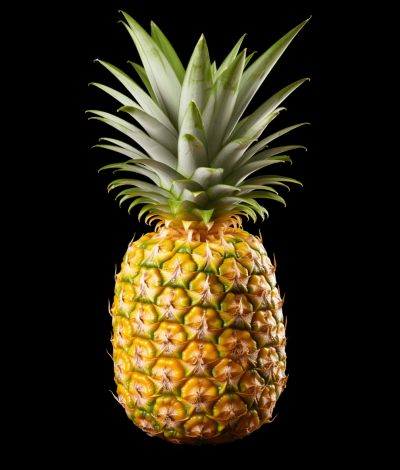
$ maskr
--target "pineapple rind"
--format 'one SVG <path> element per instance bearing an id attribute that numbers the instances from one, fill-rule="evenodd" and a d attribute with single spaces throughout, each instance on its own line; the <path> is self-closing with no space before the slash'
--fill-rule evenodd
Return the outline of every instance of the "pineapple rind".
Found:
<path id="1" fill-rule="evenodd" d="M 114 334 L 112 339 L 114 367 L 118 398 L 132 421 L 151 436 L 156 435 L 171 442 L 181 444 L 215 444 L 239 439 L 270 422 L 275 404 L 286 385 L 286 341 L 281 298 L 276 284 L 275 269 L 260 240 L 240 228 L 215 225 L 208 231 L 164 227 L 160 231 L 149 233 L 129 245 L 116 280 L 114 301 L 111 310 Z"/>

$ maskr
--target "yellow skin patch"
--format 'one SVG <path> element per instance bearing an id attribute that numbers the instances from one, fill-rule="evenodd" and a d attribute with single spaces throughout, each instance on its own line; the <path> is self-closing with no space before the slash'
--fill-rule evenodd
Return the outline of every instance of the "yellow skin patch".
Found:
<path id="1" fill-rule="evenodd" d="M 204 439 L 208 439 L 215 436 L 217 433 L 217 422 L 202 413 L 195 413 L 185 422 L 184 427 L 187 435 L 191 437 L 201 437 Z"/>
<path id="2" fill-rule="evenodd" d="M 187 362 L 196 362 L 200 358 L 209 362 L 219 358 L 219 354 L 217 348 L 211 343 L 204 341 L 191 341 L 182 354 L 182 359 Z"/>
<path id="3" fill-rule="evenodd" d="M 222 321 L 215 310 L 211 308 L 203 308 L 195 306 L 189 312 L 185 317 L 185 324 L 193 326 L 202 324 L 204 322 L 206 323 L 208 328 L 214 329 L 218 329 L 222 327 L 223 322 Z"/>
<path id="4" fill-rule="evenodd" d="M 182 388 L 181 393 L 182 398 L 187 399 L 190 403 L 199 403 L 204 402 L 211 401 L 218 398 L 218 391 L 216 386 L 210 380 L 196 377 L 191 377 L 185 384 Z M 191 402 L 189 398 L 193 398 L 194 401 Z"/>
<path id="5" fill-rule="evenodd" d="M 184 331 L 182 326 L 178 324 L 172 323 L 162 322 L 154 334 L 154 341 L 165 341 L 166 339 L 173 340 L 180 342 L 184 342 L 186 339 L 186 335 Z"/>
<path id="6" fill-rule="evenodd" d="M 179 444 L 230 442 L 242 438 L 270 421 L 276 401 L 286 386 L 286 339 L 281 297 L 275 281 L 275 268 L 259 239 L 227 222 L 198 230 L 166 225 L 157 232 L 148 234 L 130 244 L 116 279 L 115 294 L 111 311 L 114 334 L 112 339 L 115 376 L 118 398 L 132 421 L 145 432 Z"/>

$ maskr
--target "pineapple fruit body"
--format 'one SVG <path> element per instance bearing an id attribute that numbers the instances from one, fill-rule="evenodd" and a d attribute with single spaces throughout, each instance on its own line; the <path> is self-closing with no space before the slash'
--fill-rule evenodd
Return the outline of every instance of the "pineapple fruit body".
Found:
<path id="1" fill-rule="evenodd" d="M 209 231 L 164 227 L 157 232 L 149 233 L 130 243 L 116 280 L 114 301 L 111 310 L 113 325 L 113 356 L 118 398 L 130 419 L 145 432 L 179 444 L 215 443 L 229 442 L 244 437 L 271 420 L 273 409 L 286 384 L 285 328 L 282 311 L 282 300 L 276 284 L 275 269 L 260 240 L 243 230 L 221 224 L 215 226 Z"/>
<path id="2" fill-rule="evenodd" d="M 219 67 L 211 61 L 204 35 L 198 40 L 186 70 L 172 46 L 160 29 L 152 22 L 150 35 L 127 13 L 123 12 L 124 25 L 134 42 L 143 65 L 131 62 L 148 93 L 123 71 L 107 62 L 99 61 L 128 91 L 130 97 L 99 83 L 91 83 L 116 99 L 123 106 L 118 109 L 140 126 L 114 115 L 97 110 L 90 110 L 96 119 L 118 130 L 129 139 L 129 143 L 108 137 L 101 137 L 102 143 L 95 146 L 121 154 L 130 160 L 103 166 L 132 175 L 111 182 L 108 190 L 125 187 L 117 196 L 121 203 L 130 200 L 129 210 L 143 204 L 138 216 L 150 224 L 157 221 L 155 231 L 130 244 L 116 280 L 115 296 L 111 312 L 113 320 L 113 357 L 118 398 L 132 421 L 151 436 L 155 435 L 172 442 L 185 444 L 230 442 L 243 437 L 271 420 L 274 407 L 286 384 L 285 329 L 282 312 L 282 300 L 276 285 L 275 268 L 268 257 L 260 239 L 241 229 L 241 216 L 264 219 L 268 212 L 257 200 L 273 200 L 286 204 L 274 187 L 301 183 L 295 179 L 273 174 L 251 175 L 274 164 L 293 161 L 285 152 L 305 147 L 297 145 L 269 147 L 275 139 L 307 123 L 296 124 L 261 138 L 261 134 L 280 113 L 282 101 L 309 78 L 300 79 L 277 92 L 248 116 L 244 114 L 252 98 L 276 62 L 308 20 L 299 24 L 252 62 L 245 49 L 239 53 L 243 35 Z"/>

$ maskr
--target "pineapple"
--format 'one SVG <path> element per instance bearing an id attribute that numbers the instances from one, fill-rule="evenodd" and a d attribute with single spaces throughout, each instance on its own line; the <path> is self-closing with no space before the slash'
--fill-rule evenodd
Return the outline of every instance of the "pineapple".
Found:
<path id="1" fill-rule="evenodd" d="M 305 123 L 292 126 L 258 140 L 269 123 L 279 115 L 281 102 L 307 79 L 300 80 L 279 91 L 246 118 L 242 116 L 254 94 L 291 41 L 308 20 L 293 29 L 247 68 L 252 55 L 246 57 L 246 49 L 238 54 L 244 35 L 218 69 L 210 60 L 205 38 L 201 36 L 185 70 L 170 43 L 155 24 L 151 23 L 151 36 L 127 14 L 123 13 L 126 27 L 138 50 L 143 66 L 132 62 L 148 93 L 141 88 L 126 74 L 109 63 L 100 61 L 128 90 L 132 98 L 101 84 L 92 83 L 117 99 L 123 106 L 118 110 L 128 114 L 140 124 L 144 131 L 122 118 L 100 111 L 91 111 L 98 119 L 117 129 L 137 143 L 143 150 L 116 139 L 104 138 L 99 146 L 128 156 L 128 161 L 104 167 L 138 174 L 147 179 L 119 179 L 112 182 L 108 189 L 129 186 L 118 194 L 122 201 L 133 199 L 128 210 L 142 203 L 139 219 L 146 213 L 146 223 L 156 222 L 155 230 L 130 243 L 116 278 L 114 301 L 110 310 L 114 334 L 112 340 L 117 399 L 133 423 L 150 435 L 180 444 L 216 444 L 240 439 L 272 420 L 274 407 L 286 385 L 285 321 L 282 312 L 282 301 L 275 277 L 276 263 L 269 258 L 260 238 L 242 230 L 242 217 L 265 217 L 267 210 L 255 199 L 271 199 L 285 203 L 273 187 L 287 182 L 298 183 L 295 179 L 272 175 L 248 178 L 253 172 L 272 164 L 291 160 L 284 152 L 301 146 L 267 147 L 274 139 Z"/>

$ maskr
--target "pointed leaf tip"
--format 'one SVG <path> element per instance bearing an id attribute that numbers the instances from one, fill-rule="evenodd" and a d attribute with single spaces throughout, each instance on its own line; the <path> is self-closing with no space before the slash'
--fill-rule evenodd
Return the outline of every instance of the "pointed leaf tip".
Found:
<path id="1" fill-rule="evenodd" d="M 199 212 L 201 215 L 203 219 L 206 224 L 209 222 L 214 211 L 214 208 L 210 210 L 199 210 Z"/>

